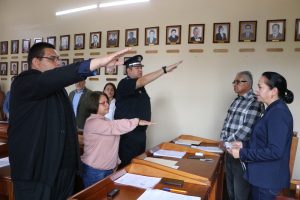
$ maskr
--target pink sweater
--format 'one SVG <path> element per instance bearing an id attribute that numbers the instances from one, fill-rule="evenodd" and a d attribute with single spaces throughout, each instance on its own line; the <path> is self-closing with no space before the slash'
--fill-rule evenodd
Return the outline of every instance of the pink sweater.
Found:
<path id="1" fill-rule="evenodd" d="M 118 151 L 119 145 L 120 135 L 131 131 L 138 125 L 139 121 L 137 118 L 131 119 L 109 120 L 102 116 L 97 114 L 91 114 L 91 116 L 87 119 L 84 127 L 83 140 L 84 148 L 84 152 L 81 159 L 84 163 L 96 169 L 105 170 L 112 169 L 116 167 L 120 162 L 118 155 Z"/>

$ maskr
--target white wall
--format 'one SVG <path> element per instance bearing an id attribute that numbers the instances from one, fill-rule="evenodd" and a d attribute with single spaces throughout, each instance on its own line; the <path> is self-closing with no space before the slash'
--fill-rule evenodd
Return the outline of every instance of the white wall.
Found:
<path id="1" fill-rule="evenodd" d="M 294 131 L 300 131 L 299 121 L 300 117 L 300 89 L 299 85 L 300 65 L 299 53 L 293 50 L 300 47 L 300 43 L 294 41 L 295 19 L 299 17 L 300 0 L 255 0 L 251 1 L 229 0 L 225 2 L 218 0 L 191 0 L 187 1 L 177 0 L 153 0 L 149 3 L 113 8 L 98 9 L 64 16 L 54 16 L 56 11 L 100 2 L 96 0 L 73 1 L 69 0 L 54 0 L 50 1 L 32 0 L 25 1 L 9 0 L 0 0 L 0 41 L 39 37 L 56 35 L 58 40 L 60 35 L 71 34 L 71 49 L 73 49 L 73 39 L 75 33 L 86 33 L 86 45 L 89 40 L 89 32 L 102 31 L 102 46 L 99 50 L 102 56 L 108 52 L 124 48 L 124 41 L 125 29 L 134 28 L 139 28 L 139 46 L 133 49 L 144 56 L 144 72 L 146 73 L 177 61 L 183 59 L 184 63 L 175 71 L 150 84 L 146 88 L 151 97 L 153 120 L 156 124 L 148 129 L 148 147 L 174 138 L 183 133 L 196 135 L 218 140 L 221 127 L 228 107 L 235 96 L 233 92 L 231 83 L 237 71 L 250 70 L 254 76 L 255 87 L 258 79 L 262 72 L 269 70 L 275 71 L 284 75 L 288 81 L 288 88 L 294 92 L 295 101 L 289 106 L 294 116 Z M 268 19 L 287 19 L 286 42 L 266 42 L 266 23 Z M 258 20 L 257 43 L 244 43 L 238 42 L 238 22 L 247 20 Z M 231 22 L 231 36 L 229 44 L 212 44 L 213 26 L 214 22 Z M 188 24 L 205 23 L 205 43 L 200 45 L 187 43 Z M 165 45 L 165 30 L 168 25 L 182 25 L 182 45 Z M 160 46 L 144 46 L 144 35 L 145 27 L 160 26 Z M 106 31 L 120 29 L 120 48 L 106 49 Z M 88 81 L 87 86 L 94 90 L 102 90 L 107 77 L 115 77 L 119 80 L 123 77 L 121 68 L 118 76 L 105 76 L 103 68 L 98 81 Z M 300 160 L 300 148 L 298 148 L 294 174 L 294 178 L 300 179 Z M 74 53 L 83 52 L 86 59 L 90 57 L 90 51 L 87 47 L 85 51 L 77 51 L 71 50 L 67 52 L 71 61 L 74 57 Z M 0 77 L 2 86 L 7 90 L 10 84 L 9 77 Z M 283 52 L 276 53 L 267 52 L 266 48 L 284 48 Z M 240 53 L 239 48 L 254 48 L 256 52 L 248 53 Z M 229 53 L 214 53 L 213 49 L 224 48 L 228 49 Z M 189 49 L 199 48 L 203 49 L 204 53 L 189 53 Z M 11 61 L 11 55 L 0 57 L 2 61 Z M 165 53 L 170 49 L 179 49 L 181 53 Z M 158 50 L 158 54 L 146 54 L 145 50 Z M 16 60 L 21 61 L 25 59 L 26 54 L 20 54 Z M 66 89 L 71 90 L 75 87 L 71 86 Z"/>

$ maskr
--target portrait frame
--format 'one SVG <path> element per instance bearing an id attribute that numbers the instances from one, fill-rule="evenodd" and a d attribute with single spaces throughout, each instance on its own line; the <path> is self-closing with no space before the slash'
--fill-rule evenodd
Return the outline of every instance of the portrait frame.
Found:
<path id="1" fill-rule="evenodd" d="M 60 51 L 65 51 L 70 50 L 70 35 L 61 35 L 60 38 Z"/>
<path id="2" fill-rule="evenodd" d="M 276 20 L 267 20 L 267 24 L 266 39 L 267 42 L 281 42 L 285 41 L 286 25 L 286 19 L 278 19 Z M 276 29 L 278 32 L 277 36 L 273 36 L 275 28 Z M 274 27 L 278 27 L 276 28 Z"/>
<path id="3" fill-rule="evenodd" d="M 17 61 L 11 61 L 10 64 L 10 75 L 18 75 L 18 66 L 19 62 Z M 14 70 L 13 67 L 15 64 L 16 68 Z"/>
<path id="4" fill-rule="evenodd" d="M 118 30 L 109 30 L 111 31 L 107 31 L 107 35 L 106 46 L 108 48 L 119 47 L 119 35 L 120 31 Z"/>
<path id="5" fill-rule="evenodd" d="M 102 34 L 101 31 L 97 31 L 99 32 L 90 32 L 90 40 L 89 45 L 90 49 L 102 48 L 101 47 Z M 94 44 L 93 39 L 93 38 L 95 35 L 98 36 L 98 43 Z"/>
<path id="6" fill-rule="evenodd" d="M 8 53 L 8 41 L 1 41 L 0 44 L 0 55 L 7 55 Z"/>
<path id="7" fill-rule="evenodd" d="M 256 42 L 257 28 L 257 21 L 239 21 L 239 42 Z M 251 33 L 250 31 L 247 35 L 248 28 L 249 29 L 248 27 L 250 27 L 250 29 Z"/>
<path id="8" fill-rule="evenodd" d="M 81 33 L 77 34 L 74 34 L 74 50 L 81 50 L 85 49 L 85 33 Z M 79 43 L 80 42 L 82 43 Z"/>
<path id="9" fill-rule="evenodd" d="M 109 71 L 108 68 L 108 67 L 105 66 L 105 75 L 117 75 L 118 73 L 118 65 L 116 65 L 113 67 L 113 71 Z"/>
<path id="10" fill-rule="evenodd" d="M 166 26 L 166 44 L 169 45 L 176 45 L 181 44 L 181 25 L 173 25 L 171 26 Z M 176 36 L 175 34 L 174 41 L 173 40 L 171 36 L 172 36 L 172 32 L 175 30 L 176 33 L 174 34 L 178 33 L 177 34 Z"/>
<path id="11" fill-rule="evenodd" d="M 295 41 L 300 41 L 300 19 L 296 19 L 295 22 Z"/>
<path id="12" fill-rule="evenodd" d="M 31 40 L 29 39 L 22 39 L 22 53 L 28 53 L 29 52 Z"/>
<path id="13" fill-rule="evenodd" d="M 128 47 L 134 46 L 138 46 L 139 36 L 139 30 L 138 28 L 134 28 L 132 29 L 125 29 L 125 46 Z M 132 33 L 133 35 L 132 41 L 129 41 L 130 37 L 129 39 L 129 34 Z"/>
<path id="14" fill-rule="evenodd" d="M 221 23 L 214 23 L 213 26 L 213 43 L 230 43 L 230 22 L 225 22 Z M 221 29 L 223 29 L 223 36 L 219 29 L 223 28 Z M 225 33 L 225 37 L 224 35 Z"/>
<path id="15" fill-rule="evenodd" d="M 47 38 L 47 43 L 48 43 L 52 44 L 56 49 L 56 36 L 50 36 L 48 37 Z"/>
<path id="16" fill-rule="evenodd" d="M 63 67 L 69 64 L 69 59 L 61 59 L 61 66 Z"/>
<path id="17" fill-rule="evenodd" d="M 123 65 L 123 75 L 127 75 L 126 70 L 126 65 Z M 124 57 L 124 64 L 125 62 L 126 61 L 130 58 L 132 57 Z"/>
<path id="18" fill-rule="evenodd" d="M 0 76 L 6 76 L 7 74 L 7 70 L 8 72 L 7 68 L 8 70 L 8 62 L 0 62 Z"/>
<path id="19" fill-rule="evenodd" d="M 146 27 L 145 30 L 145 46 L 159 45 L 159 27 L 157 26 L 155 27 Z M 154 32 L 154 36 L 152 42 L 150 40 L 150 32 Z"/>
<path id="20" fill-rule="evenodd" d="M 43 38 L 35 38 L 33 39 L 34 43 L 35 44 L 41 42 L 43 42 Z"/>
<path id="21" fill-rule="evenodd" d="M 73 63 L 75 63 L 79 62 L 84 61 L 84 58 L 74 58 L 73 61 Z"/>
<path id="22" fill-rule="evenodd" d="M 188 37 L 188 43 L 191 44 L 199 44 L 204 43 L 205 26 L 205 24 L 189 24 Z M 194 37 L 194 30 L 196 27 L 199 31 L 199 37 L 197 38 Z"/>
<path id="23" fill-rule="evenodd" d="M 11 54 L 18 54 L 19 52 L 19 40 L 11 40 Z M 16 49 L 12 48 L 15 46 L 16 46 Z"/>
<path id="24" fill-rule="evenodd" d="M 26 61 L 21 61 L 21 72 L 27 71 L 29 69 L 28 62 Z"/>

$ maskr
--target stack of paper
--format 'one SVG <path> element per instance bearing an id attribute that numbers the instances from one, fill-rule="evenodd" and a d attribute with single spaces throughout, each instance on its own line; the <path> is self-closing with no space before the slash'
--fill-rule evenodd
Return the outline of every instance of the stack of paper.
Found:
<path id="1" fill-rule="evenodd" d="M 143 160 L 145 160 L 155 163 L 165 166 L 173 168 L 178 169 L 179 166 L 176 166 L 177 162 L 177 161 L 170 160 L 158 158 L 148 157 L 147 157 Z"/>
<path id="2" fill-rule="evenodd" d="M 187 153 L 185 152 L 176 151 L 170 150 L 165 150 L 161 149 L 153 153 L 154 156 L 159 156 L 170 157 L 177 158 L 181 158 Z"/>
<path id="3" fill-rule="evenodd" d="M 156 189 L 148 189 L 137 199 L 140 200 L 151 200 L 155 199 L 164 200 L 201 200 L 201 197 L 190 196 L 186 195 L 178 194 L 165 191 Z"/>
<path id="4" fill-rule="evenodd" d="M 221 148 L 214 146 L 193 146 L 193 145 L 190 147 L 194 148 L 209 152 L 216 153 L 223 153 L 223 150 Z"/>
<path id="5" fill-rule="evenodd" d="M 119 178 L 120 179 L 115 180 L 116 183 L 133 186 L 136 187 L 147 189 L 152 188 L 159 182 L 160 182 L 161 178 L 151 177 L 139 175 L 127 173 L 126 174 Z"/>
<path id="6" fill-rule="evenodd" d="M 201 141 L 189 140 L 183 139 L 179 139 L 173 142 L 176 144 L 177 144 L 189 146 L 194 145 L 198 145 L 202 142 Z"/>
<path id="7" fill-rule="evenodd" d="M 0 169 L 2 167 L 9 166 L 10 165 L 9 160 L 9 158 L 7 157 L 0 159 Z"/>

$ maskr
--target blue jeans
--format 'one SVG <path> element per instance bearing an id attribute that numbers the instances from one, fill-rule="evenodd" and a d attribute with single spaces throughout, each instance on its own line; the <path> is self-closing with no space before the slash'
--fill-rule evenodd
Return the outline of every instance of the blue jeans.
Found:
<path id="1" fill-rule="evenodd" d="M 257 187 L 252 185 L 252 189 L 251 187 L 252 193 L 252 199 L 255 200 L 275 200 L 277 195 L 278 195 L 281 190 L 279 189 L 269 189 Z"/>
<path id="2" fill-rule="evenodd" d="M 82 162 L 83 172 L 82 176 L 84 187 L 85 188 L 86 188 L 103 179 L 113 173 L 113 169 L 109 170 L 101 170 L 93 168 L 83 163 Z"/>

